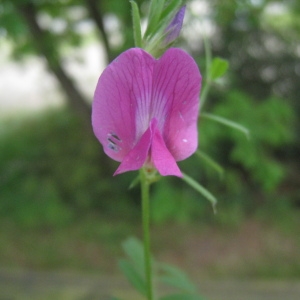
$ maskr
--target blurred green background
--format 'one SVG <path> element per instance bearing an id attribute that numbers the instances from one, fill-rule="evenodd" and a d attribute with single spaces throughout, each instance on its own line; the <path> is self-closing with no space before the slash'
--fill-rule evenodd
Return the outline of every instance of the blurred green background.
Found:
<path id="1" fill-rule="evenodd" d="M 93 135 L 90 123 L 90 104 L 98 77 L 106 64 L 123 51 L 133 46 L 129 1 L 117 0 L 102 1 L 56 0 L 3 0 L 0 4 L 1 93 L 0 100 L 0 269 L 66 270 L 116 274 L 116 257 L 122 255 L 119 245 L 129 235 L 141 236 L 139 188 L 128 190 L 128 186 L 137 174 L 133 172 L 115 177 L 111 177 L 118 164 L 104 155 L 101 146 Z M 300 2 L 295 0 L 280 1 L 264 0 L 190 0 L 188 5 L 181 37 L 176 46 L 186 49 L 197 61 L 205 81 L 205 62 L 203 38 L 207 37 L 211 45 L 212 54 L 228 60 L 231 68 L 211 91 L 204 110 L 240 123 L 249 129 L 251 135 L 249 140 L 240 132 L 200 117 L 199 122 L 200 149 L 224 167 L 223 177 L 195 155 L 180 164 L 180 168 L 210 190 L 218 198 L 217 215 L 213 214 L 210 204 L 178 178 L 166 177 L 152 187 L 152 229 L 153 249 L 160 258 L 184 267 L 196 277 L 300 278 L 300 251 L 300 137 L 299 133 L 300 31 Z M 146 16 L 148 1 L 137 0 L 142 14 Z M 37 66 L 41 75 L 30 76 L 30 71 Z M 18 70 L 18 77 L 11 70 Z"/>

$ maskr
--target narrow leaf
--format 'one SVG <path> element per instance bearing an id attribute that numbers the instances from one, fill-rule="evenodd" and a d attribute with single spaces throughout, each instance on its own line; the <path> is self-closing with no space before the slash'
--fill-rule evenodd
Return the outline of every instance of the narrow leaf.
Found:
<path id="1" fill-rule="evenodd" d="M 217 200 L 214 195 L 213 195 L 205 188 L 200 184 L 194 180 L 194 179 L 183 173 L 183 180 L 187 183 L 197 191 L 208 200 L 211 202 L 213 209 L 214 213 L 216 213 L 216 208 Z"/>
<path id="2" fill-rule="evenodd" d="M 181 7 L 182 5 L 182 0 L 171 0 L 168 5 L 168 6 L 165 7 L 161 14 L 161 16 L 159 22 L 156 23 L 154 28 L 150 36 L 153 36 L 159 32 L 160 32 L 165 30 Z"/>
<path id="3" fill-rule="evenodd" d="M 138 176 L 140 175 L 136 176 L 132 182 L 130 184 L 128 188 L 129 190 L 132 189 L 138 185 L 140 181 L 140 176 Z"/>
<path id="4" fill-rule="evenodd" d="M 149 34 L 150 35 L 155 34 L 154 29 L 157 24 L 159 20 L 164 6 L 165 0 L 152 0 L 150 3 L 150 10 L 149 14 L 148 25 L 145 34 L 145 38 L 147 38 Z"/>
<path id="5" fill-rule="evenodd" d="M 130 0 L 132 11 L 133 30 L 134 34 L 135 46 L 138 47 L 142 48 L 143 44 L 142 41 L 141 24 L 139 10 L 138 6 L 135 1 L 132 0 L 131 2 Z"/>
<path id="6" fill-rule="evenodd" d="M 146 285 L 144 280 L 138 273 L 129 261 L 125 260 L 120 260 L 119 262 L 119 266 L 121 270 L 130 283 L 143 295 L 146 296 L 147 292 L 146 289 Z"/>
<path id="7" fill-rule="evenodd" d="M 244 133 L 247 138 L 248 140 L 250 136 L 250 134 L 249 130 L 245 127 L 237 123 L 222 117 L 218 116 L 208 113 L 202 113 L 201 116 L 207 119 L 215 121 L 224 125 L 232 128 L 242 132 L 243 133 Z"/>
<path id="8" fill-rule="evenodd" d="M 170 0 L 167 5 L 162 12 L 160 20 L 165 20 L 172 19 L 183 5 L 183 1 L 181 0 Z"/>
<path id="9" fill-rule="evenodd" d="M 199 150 L 197 150 L 196 153 L 201 159 L 205 161 L 205 163 L 211 167 L 218 173 L 219 173 L 220 177 L 222 177 L 224 173 L 224 169 L 213 159 L 209 156 L 203 152 Z"/>
<path id="10" fill-rule="evenodd" d="M 144 276 L 145 271 L 144 266 L 144 252 L 142 243 L 137 239 L 133 237 L 129 237 L 126 241 L 122 243 L 122 247 L 124 251 L 133 264 L 133 265 L 140 276 Z"/>
<path id="11" fill-rule="evenodd" d="M 192 294 L 196 292 L 196 288 L 194 284 L 190 281 L 187 275 L 182 271 L 180 269 L 173 266 L 167 265 L 166 266 L 165 264 L 161 266 L 161 268 L 164 273 L 159 279 L 164 283 L 170 286 L 172 286 L 184 292 L 191 293 L 193 293 Z"/>
<path id="12" fill-rule="evenodd" d="M 210 77 L 213 81 L 214 80 L 223 76 L 226 72 L 228 70 L 229 64 L 227 60 L 217 57 L 215 58 L 214 58 L 210 67 Z"/>

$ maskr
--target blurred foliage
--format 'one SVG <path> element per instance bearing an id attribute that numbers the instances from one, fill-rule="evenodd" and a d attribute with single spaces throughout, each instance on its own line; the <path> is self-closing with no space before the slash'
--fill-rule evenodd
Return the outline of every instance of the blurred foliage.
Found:
<path id="1" fill-rule="evenodd" d="M 131 27 L 131 20 L 130 5 L 129 1 L 100 1 L 90 0 L 86 1 L 70 0 L 63 1 L 59 0 L 45 0 L 41 1 L 23 0 L 5 0 L 0 3 L 0 35 L 4 36 L 13 43 L 12 53 L 14 58 L 21 59 L 26 55 L 35 53 L 40 54 L 35 46 L 35 38 L 31 36 L 29 28 L 22 16 L 21 11 L 26 9 L 26 5 L 31 5 L 35 8 L 37 15 L 31 17 L 36 18 L 38 24 L 44 32 L 45 36 L 44 42 L 46 42 L 50 52 L 58 52 L 60 56 L 65 57 L 68 49 L 80 46 L 95 35 L 103 42 L 104 39 L 110 39 L 110 35 L 117 36 L 121 36 L 121 42 L 116 43 L 110 42 L 109 47 L 105 50 L 113 52 L 112 58 L 116 56 L 124 49 L 132 47 L 133 43 L 133 39 Z M 106 28 L 99 28 L 99 22 L 104 24 L 107 18 L 116 23 L 112 28 L 107 28 L 106 24 L 102 25 Z M 90 11 L 92 6 L 97 12 L 98 16 L 93 15 Z M 93 31 L 84 28 L 93 27 Z M 109 58 L 112 53 L 107 53 Z M 98 27 L 99 31 L 95 31 Z M 143 1 L 136 1 L 140 3 Z"/>
<path id="2" fill-rule="evenodd" d="M 115 216 L 125 220 L 139 217 L 139 189 L 127 190 L 130 183 L 136 176 L 135 172 L 111 178 L 117 163 L 107 159 L 102 153 L 101 147 L 91 132 L 86 132 L 75 117 L 64 110 L 44 113 L 35 117 L 23 117 L 17 122 L 13 120 L 2 121 L 1 128 L 7 128 L 0 133 L 0 216 L 1 220 L 12 220 L 21 226 L 31 228 L 39 227 L 63 226 L 89 215 Z M 214 217 L 212 209 L 208 202 L 178 178 L 166 177 L 152 186 L 152 218 L 157 223 L 174 220 L 185 222 L 194 219 L 200 219 L 204 222 L 215 222 L 228 225 L 237 225 L 247 214 L 255 212 L 265 205 L 269 208 L 270 204 L 257 202 L 253 199 L 259 190 L 258 185 L 265 188 L 271 198 L 278 183 L 284 174 L 285 166 L 272 158 L 272 151 L 290 139 L 290 135 L 286 133 L 289 122 L 281 122 L 275 134 L 272 120 L 284 119 L 291 114 L 290 108 L 274 98 L 270 100 L 275 108 L 268 120 L 253 113 L 254 117 L 250 115 L 243 120 L 249 120 L 248 126 L 253 133 L 250 151 L 245 145 L 245 136 L 232 130 L 228 131 L 218 124 L 213 122 L 201 124 L 201 139 L 203 149 L 225 164 L 230 152 L 233 163 L 228 167 L 223 180 L 200 160 L 196 155 L 180 164 L 183 170 L 189 170 L 194 177 L 214 191 L 219 199 L 218 214 Z M 229 104 L 233 101 L 233 105 L 240 114 L 247 114 L 251 99 L 245 99 L 245 95 L 233 93 L 223 105 L 216 106 L 216 113 L 226 116 L 234 111 Z M 271 132 L 266 140 L 259 129 L 263 125 Z M 281 196 L 277 194 L 274 212 L 279 204 Z M 268 105 L 261 104 L 259 111 L 263 111 Z M 246 151 L 247 156 L 242 155 Z"/>
<path id="3" fill-rule="evenodd" d="M 131 179 L 117 178 L 113 184 L 119 188 L 111 188 L 113 169 L 112 164 L 106 164 L 107 160 L 100 156 L 101 151 L 100 146 L 92 134 L 83 130 L 80 122 L 66 111 L 58 112 L 48 112 L 34 118 L 24 117 L 19 122 L 7 121 L 0 125 L 8 128 L 0 135 L 0 217 L 4 219 L 13 219 L 22 226 L 29 227 L 63 225 L 95 210 L 101 213 L 115 214 L 125 218 L 134 214 L 134 208 L 129 203 L 132 193 L 124 193 Z M 117 201 L 119 206 L 114 206 Z"/>
<path id="4" fill-rule="evenodd" d="M 286 168 L 276 157 L 276 150 L 282 149 L 293 141 L 294 136 L 291 130 L 295 117 L 291 108 L 282 99 L 274 98 L 270 98 L 258 103 L 249 96 L 239 91 L 232 91 L 220 102 L 214 106 L 213 111 L 216 115 L 232 119 L 244 125 L 250 132 L 250 138 L 248 141 L 245 136 L 238 131 L 225 127 L 211 121 L 200 122 L 200 137 L 203 150 L 211 153 L 225 164 L 229 156 L 232 166 L 226 166 L 225 180 L 230 172 L 235 173 L 235 185 L 231 181 L 229 189 L 234 189 L 234 186 L 243 188 L 243 172 L 248 172 L 248 184 L 250 184 L 250 180 L 259 185 L 266 191 L 273 191 L 284 178 L 286 173 Z"/>
<path id="5" fill-rule="evenodd" d="M 197 179 L 219 198 L 219 212 L 214 219 L 221 224 L 237 224 L 246 214 L 264 206 L 280 211 L 279 207 L 283 206 L 292 210 L 299 207 L 300 163 L 300 137 L 299 133 L 300 117 L 299 86 L 300 2 L 292 0 L 281 2 L 269 0 L 254 1 L 246 0 L 215 0 L 205 2 L 208 8 L 202 21 L 192 9 L 198 1 L 188 1 L 185 27 L 190 34 L 184 35 L 180 43 L 192 53 L 199 65 L 205 80 L 205 64 L 203 43 L 201 34 L 206 35 L 212 47 L 212 55 L 229 60 L 230 72 L 212 89 L 205 108 L 210 112 L 240 123 L 250 130 L 250 140 L 240 133 L 209 120 L 200 119 L 200 148 L 221 164 L 226 170 L 222 181 L 219 175 L 196 156 L 180 163 L 183 171 Z M 73 116 L 63 111 L 1 124 L 3 131 L 0 137 L 0 217 L 14 219 L 23 226 L 53 225 L 66 224 L 84 214 L 96 211 L 106 214 L 134 215 L 139 202 L 139 190 L 126 191 L 134 175 L 133 173 L 111 178 L 117 164 L 104 156 L 101 147 L 90 132 L 86 132 L 80 122 Z M 17 0 L 0 2 L 0 35 L 12 43 L 13 58 L 21 58 L 29 54 L 40 54 L 18 8 L 21 4 L 33 3 L 36 9 L 38 23 L 44 31 L 46 39 L 61 63 L 70 55 L 70 50 L 97 39 L 101 42 L 109 41 L 106 48 L 109 61 L 125 49 L 133 46 L 129 1 L 112 0 L 108 1 L 48 0 L 41 1 Z M 165 178 L 153 186 L 152 210 L 154 221 L 179 220 L 184 222 L 199 217 L 206 221 L 214 218 L 209 204 L 199 200 L 199 196 L 177 178 Z M 96 3 L 101 22 L 91 14 L 89 5 Z M 142 15 L 148 9 L 148 1 L 138 0 Z M 209 21 L 208 32 L 204 32 L 204 22 Z M 92 31 L 83 30 L 85 24 L 91 25 Z M 115 26 L 108 25 L 115 21 Z"/>

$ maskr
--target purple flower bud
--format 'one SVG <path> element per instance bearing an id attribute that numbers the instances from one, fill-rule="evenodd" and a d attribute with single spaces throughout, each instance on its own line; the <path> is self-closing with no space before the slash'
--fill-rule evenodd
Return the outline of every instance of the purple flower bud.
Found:
<path id="1" fill-rule="evenodd" d="M 185 5 L 183 6 L 182 6 L 166 29 L 167 35 L 165 39 L 165 42 L 168 44 L 174 41 L 179 35 L 183 24 L 184 14 L 185 16 L 186 5 Z"/>

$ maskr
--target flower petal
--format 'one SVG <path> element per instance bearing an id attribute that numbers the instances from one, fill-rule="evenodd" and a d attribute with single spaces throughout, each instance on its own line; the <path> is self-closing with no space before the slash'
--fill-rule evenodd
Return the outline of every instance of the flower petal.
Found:
<path id="1" fill-rule="evenodd" d="M 169 49 L 158 61 L 141 49 L 133 48 L 123 53 L 108 66 L 100 77 L 96 88 L 92 110 L 92 122 L 94 133 L 102 145 L 106 154 L 121 163 L 114 175 L 128 171 L 140 169 L 149 158 L 161 175 L 169 175 L 182 176 L 182 175 L 175 161 L 189 157 L 197 148 L 197 122 L 199 107 L 199 97 L 201 82 L 201 76 L 197 66 L 191 56 L 179 49 Z"/>
<path id="2" fill-rule="evenodd" d="M 157 128 L 155 128 L 152 141 L 151 150 L 151 160 L 155 167 L 162 176 L 172 175 L 180 177 L 183 177 L 179 168 L 174 158 L 167 148 L 165 144 L 162 136 Z"/>
<path id="3" fill-rule="evenodd" d="M 148 129 L 146 131 L 142 136 L 138 142 L 134 147 L 124 158 L 118 168 L 114 174 L 115 175 L 116 175 L 129 171 L 137 170 L 141 168 L 147 160 L 152 141 L 153 131 L 153 127 L 152 122 Z"/>
<path id="4" fill-rule="evenodd" d="M 156 63 L 153 73 L 153 100 L 151 109 L 152 113 L 152 117 L 156 117 L 158 121 L 158 127 L 161 133 L 166 146 L 176 161 L 185 159 L 195 152 L 197 148 L 198 142 L 197 122 L 199 111 L 199 96 L 201 85 L 201 75 L 197 65 L 191 56 L 182 50 L 177 48 L 170 48 Z"/>
<path id="5" fill-rule="evenodd" d="M 157 121 L 155 118 L 151 120 L 150 125 L 137 144 L 125 157 L 116 171 L 113 175 L 117 175 L 129 171 L 138 170 L 144 165 L 147 160 L 150 153 L 151 153 L 151 162 L 162 176 L 172 175 L 182 177 L 181 172 L 177 165 L 175 160 L 172 155 L 168 150 L 160 133 L 157 127 Z"/>
<path id="6" fill-rule="evenodd" d="M 95 135 L 103 146 L 105 153 L 114 160 L 121 161 L 137 143 L 141 136 L 147 129 L 149 125 L 143 118 L 146 110 L 148 109 L 151 97 L 152 79 L 153 66 L 155 61 L 153 57 L 141 49 L 133 48 L 124 52 L 111 63 L 104 71 L 100 77 L 95 92 L 92 107 L 92 124 Z M 137 121 L 144 123 L 137 129 Z M 142 121 L 137 119 L 142 117 Z"/>

